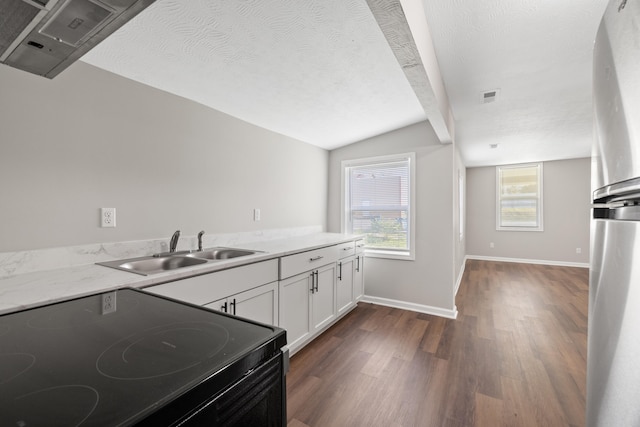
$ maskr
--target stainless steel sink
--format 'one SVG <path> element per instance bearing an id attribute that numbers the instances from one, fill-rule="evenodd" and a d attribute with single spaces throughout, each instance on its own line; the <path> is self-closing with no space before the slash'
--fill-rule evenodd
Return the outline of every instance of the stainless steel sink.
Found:
<path id="1" fill-rule="evenodd" d="M 167 256 L 157 257 L 150 256 L 99 263 L 97 264 L 143 275 L 153 274 L 206 263 L 206 259 L 197 258 L 182 256 Z"/>
<path id="2" fill-rule="evenodd" d="M 255 254 L 258 251 L 245 250 L 241 249 L 225 248 L 209 248 L 202 251 L 193 252 L 185 256 L 188 257 L 197 259 L 218 260 L 229 259 L 239 257 L 251 255 Z"/>
<path id="3" fill-rule="evenodd" d="M 217 247 L 195 252 L 183 251 L 171 253 L 167 252 L 150 256 L 118 260 L 106 262 L 99 262 L 96 264 L 142 275 L 146 275 L 155 274 L 178 269 L 191 266 L 204 264 L 208 262 L 225 260 L 245 256 L 252 255 L 261 251 L 257 251 L 220 247 Z"/>

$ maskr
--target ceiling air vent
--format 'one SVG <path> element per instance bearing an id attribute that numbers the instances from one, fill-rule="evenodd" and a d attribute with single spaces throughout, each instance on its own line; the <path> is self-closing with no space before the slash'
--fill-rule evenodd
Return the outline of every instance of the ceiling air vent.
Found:
<path id="1" fill-rule="evenodd" d="M 481 102 L 484 104 L 490 103 L 494 102 L 497 98 L 499 91 L 499 89 L 494 89 L 496 90 L 491 90 L 482 92 Z"/>

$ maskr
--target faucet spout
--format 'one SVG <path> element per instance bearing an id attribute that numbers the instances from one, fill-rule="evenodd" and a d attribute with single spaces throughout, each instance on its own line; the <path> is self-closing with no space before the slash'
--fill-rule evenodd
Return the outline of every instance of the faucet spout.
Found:
<path id="1" fill-rule="evenodd" d="M 177 230 L 172 236 L 170 241 L 169 250 L 170 253 L 176 252 L 178 241 L 178 240 L 180 236 L 180 230 Z"/>
<path id="2" fill-rule="evenodd" d="M 199 232 L 197 236 L 198 240 L 198 251 L 202 251 L 203 249 L 202 242 L 202 238 L 205 233 L 205 231 L 203 230 Z"/>

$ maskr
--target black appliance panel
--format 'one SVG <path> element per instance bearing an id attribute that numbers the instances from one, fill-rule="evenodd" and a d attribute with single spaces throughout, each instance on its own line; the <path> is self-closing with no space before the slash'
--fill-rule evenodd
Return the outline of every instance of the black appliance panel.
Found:
<path id="1" fill-rule="evenodd" d="M 240 380 L 248 373 L 276 355 L 286 343 L 285 333 L 281 329 L 235 318 L 231 316 L 132 289 L 114 291 L 0 316 L 0 399 L 3 409 L 0 413 L 0 425 L 62 425 L 103 426 L 134 424 L 159 411 L 165 411 L 182 396 L 181 411 L 194 410 L 211 401 L 211 397 Z M 114 298 L 112 302 L 105 306 L 105 298 Z"/>

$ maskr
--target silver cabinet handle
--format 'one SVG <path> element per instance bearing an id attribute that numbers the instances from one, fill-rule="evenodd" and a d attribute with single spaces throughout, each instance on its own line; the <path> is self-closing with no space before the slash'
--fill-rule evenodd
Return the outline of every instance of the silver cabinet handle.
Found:
<path id="1" fill-rule="evenodd" d="M 342 249 L 345 251 L 353 250 L 352 249 L 352 247 L 346 247 Z"/>
<path id="2" fill-rule="evenodd" d="M 357 261 L 356 268 L 356 272 L 359 272 L 360 270 L 360 257 L 359 255 L 356 259 Z"/>
<path id="3" fill-rule="evenodd" d="M 319 279 L 318 275 L 319 275 L 318 271 L 316 269 L 315 274 L 315 291 L 317 294 L 318 290 L 318 285 Z"/>
<path id="4" fill-rule="evenodd" d="M 312 294 L 315 293 L 315 276 L 314 272 L 311 272 L 311 288 L 310 290 Z"/>
<path id="5" fill-rule="evenodd" d="M 338 278 L 341 282 L 342 280 L 342 262 L 339 262 L 338 265 L 339 269 Z"/>
<path id="6" fill-rule="evenodd" d="M 325 257 L 321 256 L 315 256 L 317 257 L 310 258 L 309 261 L 311 262 L 319 260 Z"/>

